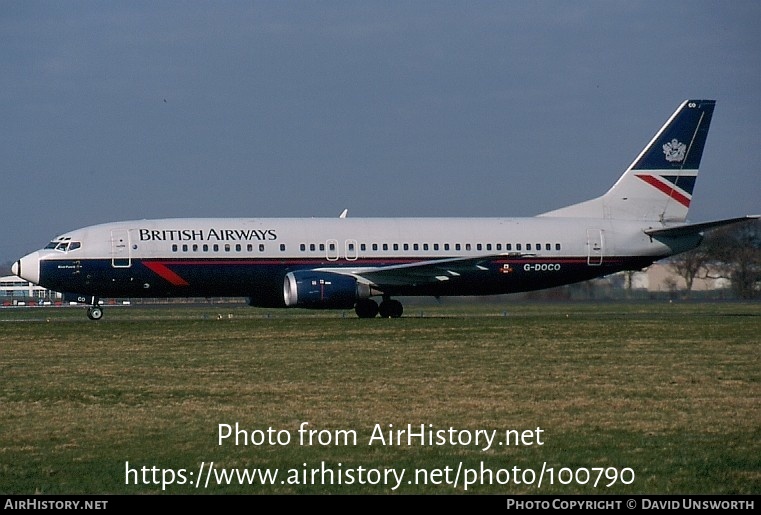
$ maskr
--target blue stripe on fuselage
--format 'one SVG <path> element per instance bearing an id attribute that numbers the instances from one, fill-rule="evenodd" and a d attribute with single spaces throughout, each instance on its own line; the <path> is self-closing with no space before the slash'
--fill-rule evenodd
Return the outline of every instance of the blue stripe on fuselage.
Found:
<path id="1" fill-rule="evenodd" d="M 146 262 L 159 262 L 183 279 L 188 284 L 178 285 L 166 280 L 144 265 L 142 260 L 133 259 L 131 267 L 113 267 L 110 259 L 80 260 L 76 261 L 50 260 L 42 262 L 40 284 L 52 290 L 115 298 L 134 297 L 244 297 L 263 291 L 276 296 L 282 295 L 282 285 L 286 272 L 325 267 L 351 269 L 376 267 L 430 260 L 426 258 L 413 259 L 381 258 L 330 261 L 317 259 L 214 259 L 182 259 L 172 258 L 166 260 L 154 259 Z M 540 257 L 500 258 L 484 262 L 486 270 L 458 271 L 459 275 L 443 280 L 414 285 L 412 276 L 408 286 L 387 286 L 382 292 L 392 295 L 415 295 L 426 296 L 506 294 L 564 285 L 627 269 L 640 269 L 652 263 L 656 257 L 606 258 L 602 266 L 589 266 L 585 257 Z"/>

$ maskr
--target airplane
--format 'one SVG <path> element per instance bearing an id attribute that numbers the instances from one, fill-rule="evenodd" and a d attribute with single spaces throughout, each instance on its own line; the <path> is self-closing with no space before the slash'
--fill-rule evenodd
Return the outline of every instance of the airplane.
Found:
<path id="1" fill-rule="evenodd" d="M 87 305 L 87 316 L 94 321 L 103 318 L 100 298 L 245 297 L 250 306 L 261 307 L 328 309 L 352 309 L 361 318 L 399 318 L 404 312 L 399 296 L 484 296 L 552 288 L 628 270 L 640 270 L 661 259 L 698 247 L 706 230 L 759 217 L 747 216 L 700 223 L 687 223 L 687 216 L 716 100 L 684 100 L 606 194 L 528 218 L 351 218 L 345 209 L 337 218 L 176 218 L 111 222 L 77 229 L 54 238 L 46 247 L 24 256 L 12 265 L 13 274 Z"/>

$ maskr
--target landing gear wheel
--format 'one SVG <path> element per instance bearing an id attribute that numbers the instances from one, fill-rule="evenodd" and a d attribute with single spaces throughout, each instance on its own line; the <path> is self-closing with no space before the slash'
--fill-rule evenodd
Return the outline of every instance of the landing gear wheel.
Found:
<path id="1" fill-rule="evenodd" d="M 382 318 L 398 318 L 402 316 L 403 311 L 403 307 L 400 301 L 390 299 L 382 301 L 379 307 L 379 313 Z"/>
<path id="2" fill-rule="evenodd" d="M 103 309 L 97 306 L 90 306 L 87 311 L 87 315 L 90 320 L 99 320 L 101 319 L 103 315 Z"/>
<path id="3" fill-rule="evenodd" d="M 379 308 L 377 302 L 371 299 L 361 299 L 356 302 L 355 308 L 355 312 L 359 318 L 373 318 L 379 313 Z"/>

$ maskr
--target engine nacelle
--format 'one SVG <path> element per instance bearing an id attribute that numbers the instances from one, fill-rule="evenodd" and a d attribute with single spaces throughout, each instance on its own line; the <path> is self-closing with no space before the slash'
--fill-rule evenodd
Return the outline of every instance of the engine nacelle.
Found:
<path id="1" fill-rule="evenodd" d="M 284 301 L 286 306 L 319 309 L 343 309 L 352 308 L 357 299 L 371 297 L 370 286 L 360 283 L 354 278 L 350 276 L 327 272 L 305 271 L 290 272 L 285 276 L 283 286 Z"/>

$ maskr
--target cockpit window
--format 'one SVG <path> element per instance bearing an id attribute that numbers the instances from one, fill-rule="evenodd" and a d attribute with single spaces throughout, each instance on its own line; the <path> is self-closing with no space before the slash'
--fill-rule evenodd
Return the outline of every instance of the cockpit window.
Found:
<path id="1" fill-rule="evenodd" d="M 51 241 L 44 249 L 51 249 L 60 251 L 65 252 L 75 250 L 81 247 L 81 242 L 73 241 Z"/>

